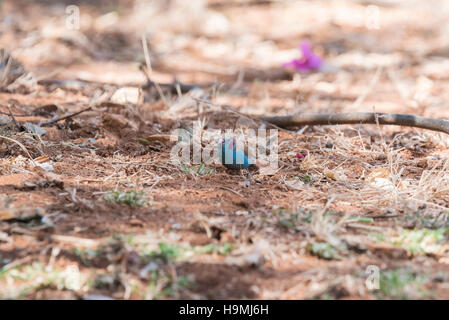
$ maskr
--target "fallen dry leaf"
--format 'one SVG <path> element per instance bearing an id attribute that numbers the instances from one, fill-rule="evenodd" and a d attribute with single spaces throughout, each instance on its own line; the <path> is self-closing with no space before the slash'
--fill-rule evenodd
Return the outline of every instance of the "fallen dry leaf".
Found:
<path id="1" fill-rule="evenodd" d="M 327 178 L 337 181 L 347 181 L 347 177 L 343 172 L 332 170 L 330 170 L 326 168 L 323 172 Z"/>
<path id="2" fill-rule="evenodd" d="M 376 178 L 380 178 L 387 179 L 389 178 L 391 174 L 389 169 L 382 167 L 374 169 L 369 175 L 368 174 L 367 180 L 371 182 L 374 182 Z"/>

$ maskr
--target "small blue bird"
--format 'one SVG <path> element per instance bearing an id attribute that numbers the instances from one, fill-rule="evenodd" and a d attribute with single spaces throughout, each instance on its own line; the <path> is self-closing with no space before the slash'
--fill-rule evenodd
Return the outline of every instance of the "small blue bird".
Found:
<path id="1" fill-rule="evenodd" d="M 219 146 L 218 151 L 218 156 L 222 164 L 229 168 L 236 169 L 245 169 L 256 163 L 253 159 L 247 157 L 244 150 L 237 150 L 237 144 L 233 138 L 228 137 L 222 140 Z"/>

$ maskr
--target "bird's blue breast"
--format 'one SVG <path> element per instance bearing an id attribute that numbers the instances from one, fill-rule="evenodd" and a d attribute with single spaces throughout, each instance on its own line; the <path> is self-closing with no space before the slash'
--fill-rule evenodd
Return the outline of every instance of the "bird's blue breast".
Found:
<path id="1" fill-rule="evenodd" d="M 237 146 L 234 139 L 230 138 L 226 138 L 220 145 L 219 148 L 218 153 L 221 163 L 227 167 L 237 169 L 243 169 L 247 168 L 255 162 L 252 159 L 248 158 L 244 152 L 244 150 L 237 149 Z"/>

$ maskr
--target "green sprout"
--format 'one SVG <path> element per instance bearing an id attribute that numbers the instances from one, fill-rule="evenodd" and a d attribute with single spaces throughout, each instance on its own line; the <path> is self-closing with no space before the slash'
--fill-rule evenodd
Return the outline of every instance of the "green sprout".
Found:
<path id="1" fill-rule="evenodd" d="M 105 196 L 106 200 L 116 203 L 125 204 L 132 207 L 138 206 L 139 207 L 144 206 L 146 203 L 145 193 L 132 190 L 130 191 L 123 192 L 113 191 L 109 191 Z"/>

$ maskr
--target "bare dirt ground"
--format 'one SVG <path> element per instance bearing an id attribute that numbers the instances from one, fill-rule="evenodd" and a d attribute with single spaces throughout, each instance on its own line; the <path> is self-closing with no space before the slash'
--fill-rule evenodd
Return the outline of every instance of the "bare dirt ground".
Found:
<path id="1" fill-rule="evenodd" d="M 0 65 L 0 117 L 0 298 L 7 299 L 174 299 L 444 299 L 449 297 L 449 233 L 449 140 L 446 134 L 411 128 L 372 125 L 315 126 L 279 131 L 279 171 L 269 176 L 252 169 L 236 172 L 219 165 L 178 166 L 169 161 L 172 142 L 142 140 L 154 134 L 168 134 L 182 123 L 213 129 L 261 128 L 267 125 L 252 117 L 300 112 L 393 112 L 448 119 L 449 49 L 449 4 L 445 1 L 151 1 L 41 1 L 0 1 L 0 46 L 19 62 L 15 66 Z M 298 43 L 307 39 L 332 70 L 301 74 L 282 68 L 282 63 L 299 56 Z M 169 84 L 175 81 L 200 87 L 202 91 L 178 92 L 177 87 L 148 87 L 141 66 L 145 65 L 142 34 L 148 43 L 152 81 Z M 71 4 L 80 9 L 80 29 L 67 27 Z M 43 123 L 87 108 L 92 108 L 65 120 Z M 194 96 L 209 99 L 212 103 L 199 103 Z M 301 160 L 295 154 L 307 154 Z"/>

